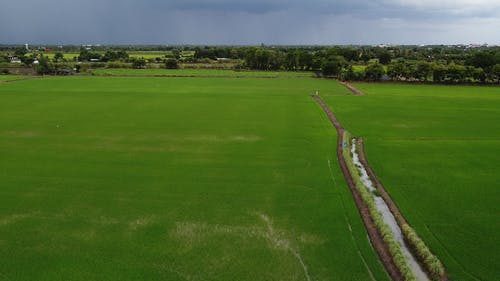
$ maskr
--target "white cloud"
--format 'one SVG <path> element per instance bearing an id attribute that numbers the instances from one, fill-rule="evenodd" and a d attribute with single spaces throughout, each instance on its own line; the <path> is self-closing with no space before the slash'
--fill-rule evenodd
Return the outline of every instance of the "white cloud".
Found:
<path id="1" fill-rule="evenodd" d="M 496 9 L 500 8 L 500 0 L 384 0 L 384 3 L 389 4 L 395 4 L 397 5 L 415 8 L 423 10 L 427 9 L 438 10 L 461 11 L 491 11 L 491 9 Z"/>

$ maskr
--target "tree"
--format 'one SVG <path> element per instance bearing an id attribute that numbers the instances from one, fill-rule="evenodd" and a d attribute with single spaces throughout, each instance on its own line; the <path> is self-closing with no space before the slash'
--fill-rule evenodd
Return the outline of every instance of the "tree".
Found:
<path id="1" fill-rule="evenodd" d="M 360 60 L 361 60 L 365 63 L 367 63 L 371 58 L 371 56 L 365 51 L 366 52 L 362 52 L 360 56 Z"/>
<path id="2" fill-rule="evenodd" d="M 309 70 L 312 68 L 313 60 L 313 56 L 310 52 L 306 51 L 301 51 L 298 56 L 298 63 L 300 68 L 304 70 Z"/>
<path id="3" fill-rule="evenodd" d="M 322 64 L 321 68 L 323 75 L 328 76 L 338 76 L 341 72 L 343 67 L 347 64 L 345 60 L 342 56 L 335 56 L 329 58 Z"/>
<path id="4" fill-rule="evenodd" d="M 59 62 L 59 60 L 63 60 L 64 59 L 64 55 L 60 52 L 56 52 L 54 56 L 54 60 L 55 62 Z"/>
<path id="5" fill-rule="evenodd" d="M 116 52 L 116 59 L 118 60 L 122 60 L 124 61 L 128 59 L 129 58 L 129 54 L 126 51 L 122 50 L 118 50 L 120 51 Z"/>
<path id="6" fill-rule="evenodd" d="M 28 55 L 30 56 L 25 56 L 19 57 L 19 58 L 23 64 L 25 64 L 27 66 L 32 66 L 33 63 L 35 59 L 32 55 Z"/>
<path id="7" fill-rule="evenodd" d="M 448 67 L 448 75 L 449 79 L 455 82 L 464 82 L 466 77 L 466 69 L 464 66 L 451 63 Z"/>
<path id="8" fill-rule="evenodd" d="M 466 63 L 475 67 L 480 67 L 484 69 L 488 69 L 494 65 L 495 65 L 496 61 L 495 55 L 491 52 L 485 51 L 481 51 L 474 54 L 468 59 Z"/>
<path id="9" fill-rule="evenodd" d="M 394 63 L 391 63 L 388 67 L 387 71 L 387 75 L 393 80 L 400 80 L 408 77 L 408 68 L 404 61 L 398 61 Z"/>
<path id="10" fill-rule="evenodd" d="M 365 76 L 367 80 L 374 81 L 380 80 L 385 73 L 385 71 L 383 65 L 377 62 L 373 62 L 375 63 L 371 63 L 366 67 L 365 72 Z"/>
<path id="11" fill-rule="evenodd" d="M 178 61 L 175 59 L 167 59 L 165 63 L 165 68 L 168 69 L 177 69 L 178 67 Z"/>
<path id="12" fill-rule="evenodd" d="M 348 61 L 354 61 L 358 59 L 359 58 L 359 54 L 358 50 L 355 49 L 350 47 L 346 47 L 348 48 L 343 48 L 341 51 L 341 55 Z"/>
<path id="13" fill-rule="evenodd" d="M 109 61 L 115 61 L 122 60 L 124 61 L 128 59 L 129 55 L 123 50 L 118 51 L 116 52 L 108 50 L 108 52 L 107 50 L 103 56 L 102 54 L 101 60 L 106 62 Z"/>
<path id="14" fill-rule="evenodd" d="M 284 60 L 283 54 L 275 50 L 269 50 L 261 47 L 259 48 L 252 48 L 248 50 L 245 59 L 246 64 L 250 69 L 267 70 L 279 70 L 283 64 Z"/>
<path id="15" fill-rule="evenodd" d="M 422 61 L 421 61 L 417 63 L 415 67 L 415 78 L 419 80 L 420 81 L 427 81 L 430 75 L 432 70 L 431 66 L 428 62 Z"/>
<path id="16" fill-rule="evenodd" d="M 312 68 L 314 70 L 320 70 L 323 62 L 323 57 L 321 56 L 322 55 L 317 53 L 313 55 Z"/>
<path id="17" fill-rule="evenodd" d="M 36 67 L 37 74 L 42 75 L 50 74 L 54 73 L 55 69 L 54 65 L 50 61 L 48 58 L 48 57 L 41 56 L 39 60 L 38 59 L 39 63 Z"/>
<path id="18" fill-rule="evenodd" d="M 141 59 L 134 59 L 132 63 L 132 67 L 136 69 L 141 69 L 146 68 L 146 61 L 144 59 L 140 58 Z"/>
<path id="19" fill-rule="evenodd" d="M 436 82 L 443 82 L 446 78 L 447 70 L 448 70 L 446 66 L 442 64 L 433 64 L 432 67 L 432 71 L 433 81 Z"/>
<path id="20" fill-rule="evenodd" d="M 1 56 L 0 54 L 0 63 L 4 63 L 9 62 L 8 56 L 6 54 L 2 54 Z"/>
<path id="21" fill-rule="evenodd" d="M 353 69 L 352 65 L 348 65 L 347 67 L 343 68 L 340 74 L 340 79 L 343 81 L 351 81 L 356 80 L 356 75 Z"/>
<path id="22" fill-rule="evenodd" d="M 298 59 L 298 53 L 294 51 L 292 52 L 288 52 L 285 56 L 284 61 L 284 65 L 287 70 L 295 70 L 297 69 L 299 64 Z"/>
<path id="23" fill-rule="evenodd" d="M 386 65 L 390 63 L 391 61 L 391 54 L 387 51 L 383 51 L 378 55 L 378 59 L 381 64 Z"/>
<path id="24" fill-rule="evenodd" d="M 27 54 L 27 50 L 24 48 L 16 48 L 14 53 L 14 57 L 15 56 L 20 59 L 26 55 Z"/>
<path id="25" fill-rule="evenodd" d="M 95 53 L 91 52 L 88 50 L 82 47 L 80 50 L 80 53 L 78 59 L 80 61 L 89 61 L 93 59 L 101 59 L 101 55 L 99 53 Z"/>
<path id="26" fill-rule="evenodd" d="M 493 66 L 492 70 L 493 78 L 496 79 L 496 83 L 500 83 L 500 64 L 497 64 Z"/>
<path id="27" fill-rule="evenodd" d="M 482 68 L 478 67 L 479 68 L 474 68 L 473 77 L 475 80 L 480 82 L 483 83 L 485 82 L 487 77 L 485 72 Z"/>
<path id="28" fill-rule="evenodd" d="M 177 49 L 172 49 L 171 52 L 173 56 L 175 59 L 179 59 L 181 56 L 181 51 Z"/>

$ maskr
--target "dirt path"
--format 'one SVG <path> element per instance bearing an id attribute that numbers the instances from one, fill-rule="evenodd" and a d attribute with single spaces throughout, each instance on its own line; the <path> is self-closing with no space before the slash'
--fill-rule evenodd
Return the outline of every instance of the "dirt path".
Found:
<path id="1" fill-rule="evenodd" d="M 355 95 L 365 95 L 365 93 L 356 88 L 350 84 L 346 82 L 340 81 L 338 81 L 339 83 L 348 89 Z"/>
<path id="2" fill-rule="evenodd" d="M 388 247 L 375 225 L 369 213 L 369 210 L 356 189 L 354 181 L 348 169 L 347 164 L 343 156 L 343 138 L 345 130 L 341 125 L 332 112 L 320 97 L 316 95 L 312 95 L 312 97 L 322 108 L 337 131 L 338 135 L 337 148 L 337 157 L 343 174 L 345 178 L 366 229 L 372 244 L 384 266 L 392 279 L 396 281 L 400 281 L 404 280 L 402 275 L 394 263 Z"/>

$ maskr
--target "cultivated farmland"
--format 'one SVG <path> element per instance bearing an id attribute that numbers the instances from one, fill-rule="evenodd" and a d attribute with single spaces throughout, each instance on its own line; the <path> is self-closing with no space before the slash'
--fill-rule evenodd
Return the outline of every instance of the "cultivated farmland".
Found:
<path id="1" fill-rule="evenodd" d="M 336 134 L 321 110 L 308 94 L 317 90 L 324 94 L 349 95 L 348 91 L 331 80 L 305 79 L 269 79 L 114 77 L 53 77 L 0 84 L 0 280 L 338 280 L 389 280 L 369 243 L 358 213 L 338 167 L 335 154 Z"/>
<path id="2" fill-rule="evenodd" d="M 500 242 L 500 211 L 498 200 L 500 193 L 499 185 L 500 149 L 500 87 L 441 86 L 386 84 L 354 84 L 367 95 L 362 96 L 322 95 L 344 126 L 355 135 L 364 137 L 369 161 L 403 214 L 415 228 L 419 234 L 444 263 L 452 280 L 497 280 L 500 275 L 498 246 Z"/>

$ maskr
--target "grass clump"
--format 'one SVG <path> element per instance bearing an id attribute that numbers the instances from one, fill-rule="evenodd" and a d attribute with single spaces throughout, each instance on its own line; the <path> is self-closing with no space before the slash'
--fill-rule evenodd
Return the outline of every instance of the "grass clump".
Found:
<path id="1" fill-rule="evenodd" d="M 424 242 L 418 235 L 414 229 L 410 225 L 406 224 L 402 228 L 403 233 L 405 237 L 417 255 L 419 259 L 424 265 L 432 278 L 438 280 L 445 276 L 445 272 L 444 267 L 441 262 L 430 250 Z"/>
<path id="2" fill-rule="evenodd" d="M 382 196 L 379 190 L 377 189 L 373 190 L 372 192 L 375 196 L 380 197 Z"/>

